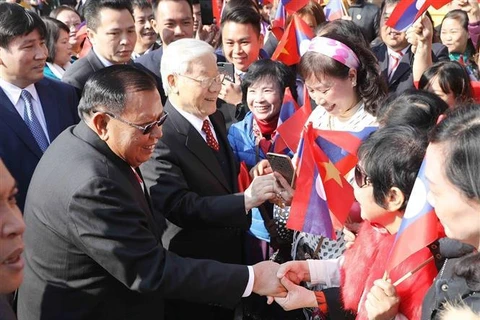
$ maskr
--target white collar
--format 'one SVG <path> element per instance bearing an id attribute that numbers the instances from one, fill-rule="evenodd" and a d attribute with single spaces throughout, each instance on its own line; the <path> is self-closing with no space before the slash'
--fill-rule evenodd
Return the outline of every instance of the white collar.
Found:
<path id="1" fill-rule="evenodd" d="M 37 92 L 34 84 L 31 84 L 23 89 L 20 88 L 8 82 L 1 78 L 0 79 L 0 86 L 14 106 L 17 105 L 19 99 L 21 94 L 22 90 L 27 90 L 35 101 L 39 101 L 38 93 Z"/>

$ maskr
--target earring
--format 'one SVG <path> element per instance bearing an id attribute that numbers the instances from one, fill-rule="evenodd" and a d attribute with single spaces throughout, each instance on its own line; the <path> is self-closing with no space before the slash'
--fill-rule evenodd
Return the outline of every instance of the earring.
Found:
<path id="1" fill-rule="evenodd" d="M 355 82 L 356 81 L 352 82 L 352 87 L 354 87 L 358 84 Z"/>

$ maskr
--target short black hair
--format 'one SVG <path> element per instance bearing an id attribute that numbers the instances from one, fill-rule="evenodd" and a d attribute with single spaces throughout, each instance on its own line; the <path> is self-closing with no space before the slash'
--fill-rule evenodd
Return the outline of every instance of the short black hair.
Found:
<path id="1" fill-rule="evenodd" d="M 289 87 L 295 101 L 297 99 L 296 82 L 295 74 L 291 69 L 281 62 L 270 60 L 272 59 L 263 59 L 255 62 L 250 66 L 243 79 L 241 85 L 243 102 L 246 106 L 247 93 L 250 86 L 261 79 L 271 79 L 279 84 L 281 99 L 283 99 L 285 88 Z"/>
<path id="2" fill-rule="evenodd" d="M 41 38 L 44 39 L 46 35 L 46 28 L 41 18 L 36 14 L 30 11 L 26 10 L 18 4 L 10 3 L 0 3 L 0 47 L 7 49 L 12 40 L 17 37 L 29 34 L 35 30 L 39 32 Z"/>
<path id="3" fill-rule="evenodd" d="M 473 90 L 471 87 L 470 78 L 464 66 L 462 66 L 459 62 L 447 60 L 449 61 L 441 61 L 437 62 L 428 68 L 421 76 L 418 87 L 422 90 L 427 90 L 431 87 L 433 79 L 437 79 L 439 85 L 443 92 L 447 94 L 449 93 L 453 93 L 456 103 L 467 102 L 473 102 Z"/>
<path id="4" fill-rule="evenodd" d="M 225 7 L 221 19 L 221 29 L 223 29 L 224 25 L 229 22 L 234 22 L 232 23 L 251 25 L 254 29 L 258 37 L 261 33 L 261 16 L 258 11 L 251 6 L 233 6 L 231 7 Z"/>
<path id="5" fill-rule="evenodd" d="M 152 3 L 152 5 L 155 17 L 156 17 L 157 13 L 157 9 L 159 5 L 160 2 L 170 1 L 177 2 L 182 2 L 182 1 L 186 2 L 189 6 L 193 17 L 193 12 L 192 1 L 190 0 L 153 0 Z"/>
<path id="6" fill-rule="evenodd" d="M 373 194 L 375 202 L 381 207 L 386 208 L 385 202 L 391 188 L 396 186 L 404 194 L 405 200 L 400 209 L 401 210 L 405 209 L 411 192 L 426 151 L 428 141 L 426 131 L 419 130 L 410 126 L 392 126 L 382 128 L 378 130 L 371 135 L 363 142 L 358 151 L 358 157 L 366 174 L 370 179 L 373 189 Z"/>
<path id="7" fill-rule="evenodd" d="M 113 65 L 96 71 L 86 82 L 78 108 L 81 119 L 84 119 L 93 113 L 92 112 L 101 110 L 111 112 L 120 116 L 126 107 L 127 94 L 133 92 L 157 90 L 156 82 L 152 76 L 140 69 L 130 65 Z"/>
<path id="8" fill-rule="evenodd" d="M 422 130 L 429 131 L 436 125 L 438 119 L 449 107 L 445 101 L 433 93 L 425 91 L 418 91 L 414 89 L 409 89 L 398 95 L 391 95 L 385 102 L 381 104 L 377 114 L 377 120 L 380 126 L 386 126 L 409 125 Z"/>
<path id="9" fill-rule="evenodd" d="M 132 8 L 149 9 L 153 9 L 151 2 L 147 0 L 132 0 Z"/>
<path id="10" fill-rule="evenodd" d="M 87 0 L 86 4 L 85 4 L 83 13 L 87 24 L 87 27 L 95 31 L 99 24 L 99 19 L 100 11 L 106 8 L 120 11 L 123 10 L 128 10 L 133 17 L 133 9 L 131 0 Z"/>
<path id="11" fill-rule="evenodd" d="M 53 63 L 55 59 L 56 55 L 56 42 L 58 41 L 60 34 L 60 30 L 64 30 L 68 35 L 70 31 L 67 25 L 60 21 L 56 19 L 48 17 L 42 17 L 45 24 L 47 32 L 45 39 L 46 41 L 46 45 L 48 50 L 48 54 L 47 61 Z"/>

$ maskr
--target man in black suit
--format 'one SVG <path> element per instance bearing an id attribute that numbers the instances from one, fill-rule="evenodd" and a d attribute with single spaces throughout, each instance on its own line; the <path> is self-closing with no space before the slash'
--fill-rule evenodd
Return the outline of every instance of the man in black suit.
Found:
<path id="1" fill-rule="evenodd" d="M 412 66 L 415 59 L 421 58 L 422 60 L 420 69 L 425 70 L 433 63 L 439 61 L 449 61 L 448 50 L 444 45 L 436 43 L 431 43 L 431 34 L 430 37 L 430 55 L 416 55 L 412 47 L 407 40 L 406 32 L 400 32 L 384 24 L 388 19 L 400 0 L 384 0 L 380 12 L 381 16 L 379 20 L 380 26 L 380 37 L 383 42 L 371 47 L 379 62 L 382 73 L 388 84 L 389 92 L 399 94 L 408 89 L 414 89 L 414 84 Z"/>
<path id="2" fill-rule="evenodd" d="M 161 217 L 154 217 L 150 207 L 150 198 L 138 166 L 149 159 L 162 133 L 162 126 L 168 115 L 163 109 L 154 79 L 143 71 L 128 65 L 116 65 L 99 70 L 87 82 L 79 106 L 82 122 L 64 131 L 46 153 L 37 167 L 28 193 L 25 217 L 28 231 L 25 236 L 25 279 L 19 290 L 18 313 L 19 320 L 48 319 L 116 319 L 163 319 L 164 298 L 168 297 L 204 303 L 214 303 L 232 308 L 239 303 L 241 297 L 249 295 L 252 291 L 272 295 L 285 295 L 284 291 L 276 278 L 277 264 L 266 262 L 250 267 L 220 263 L 216 261 L 185 259 L 167 251 L 162 247 L 161 231 L 156 224 Z M 274 192 L 273 184 L 268 192 Z"/>
<path id="3" fill-rule="evenodd" d="M 81 93 L 88 78 L 96 71 L 105 67 L 117 64 L 124 64 L 129 62 L 136 42 L 136 36 L 132 5 L 130 0 L 96 0 L 94 1 L 87 1 L 84 7 L 84 14 L 87 25 L 87 34 L 92 44 L 92 50 L 84 57 L 78 60 L 67 69 L 61 81 L 72 84 Z"/>
<path id="4" fill-rule="evenodd" d="M 237 179 L 238 167 L 228 143 L 223 115 L 216 107 L 216 100 L 221 87 L 222 76 L 218 74 L 215 55 L 211 46 L 204 41 L 193 39 L 182 39 L 170 44 L 164 52 L 162 63 L 162 81 L 169 98 L 164 109 L 170 116 L 164 126 L 164 137 L 156 145 L 153 157 L 142 166 L 151 195 L 156 217 L 167 217 L 169 224 L 163 242 L 171 251 L 186 257 L 213 259 L 219 261 L 229 263 L 242 263 L 244 236 L 250 225 L 248 211 L 262 203 L 275 197 L 271 186 L 276 186 L 273 174 L 256 178 L 244 193 L 238 193 Z M 193 304 L 187 304 L 183 301 L 171 301 L 167 304 L 166 313 L 167 319 L 190 319 L 194 317 L 201 319 L 233 319 L 233 311 L 222 308 Z"/>
<path id="5" fill-rule="evenodd" d="M 66 128 L 71 125 L 76 124 L 79 120 L 77 113 L 78 100 L 74 87 L 43 77 L 43 70 L 47 56 L 47 49 L 45 45 L 46 28 L 40 17 L 34 13 L 26 10 L 16 4 L 6 3 L 0 3 L 0 10 L 0 156 L 8 169 L 17 181 L 19 190 L 17 198 L 19 207 L 23 210 L 28 187 L 35 168 L 43 153 L 50 143 Z"/>

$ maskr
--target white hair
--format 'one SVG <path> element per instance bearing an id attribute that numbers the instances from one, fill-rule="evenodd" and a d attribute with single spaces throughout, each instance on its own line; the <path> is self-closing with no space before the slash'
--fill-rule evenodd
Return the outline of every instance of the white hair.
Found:
<path id="1" fill-rule="evenodd" d="M 213 47 L 206 42 L 201 40 L 189 38 L 185 38 L 172 42 L 164 51 L 162 57 L 160 70 L 162 78 L 163 87 L 167 96 L 170 92 L 170 86 L 168 82 L 168 76 L 175 74 L 183 74 L 188 71 L 189 64 L 193 61 L 202 57 L 210 55 L 215 56 Z"/>

